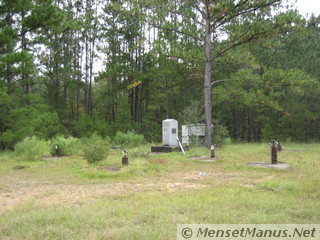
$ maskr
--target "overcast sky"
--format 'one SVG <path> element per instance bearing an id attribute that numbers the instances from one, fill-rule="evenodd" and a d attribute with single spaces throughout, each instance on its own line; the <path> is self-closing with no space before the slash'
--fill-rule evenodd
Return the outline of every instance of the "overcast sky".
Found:
<path id="1" fill-rule="evenodd" d="M 301 15 L 306 16 L 308 15 L 309 17 L 313 12 L 316 16 L 320 15 L 320 0 L 297 0 L 297 2 L 295 6 L 295 8 L 297 8 Z"/>

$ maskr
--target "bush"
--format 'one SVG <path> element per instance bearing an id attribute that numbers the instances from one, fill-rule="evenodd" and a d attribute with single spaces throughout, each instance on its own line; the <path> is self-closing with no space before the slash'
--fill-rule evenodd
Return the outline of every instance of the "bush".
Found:
<path id="1" fill-rule="evenodd" d="M 48 140 L 58 134 L 65 134 L 67 131 L 60 121 L 57 112 L 51 111 L 48 105 L 38 103 L 34 101 L 34 96 L 28 96 L 28 98 L 24 98 L 24 101 L 31 103 L 26 106 L 21 108 L 17 108 L 13 110 L 6 116 L 4 124 L 7 129 L 0 138 L 0 140 L 3 144 L 6 149 L 12 149 L 14 145 L 21 141 L 26 137 L 31 136 L 36 136 L 40 138 Z"/>
<path id="2" fill-rule="evenodd" d="M 26 159 L 24 160 L 32 160 L 30 161 L 39 160 L 42 156 L 47 155 L 49 155 L 49 143 L 46 141 L 35 136 L 31 137 L 26 137 L 23 141 L 18 143 L 14 146 L 15 152 L 19 157 L 22 157 Z"/>
<path id="3" fill-rule="evenodd" d="M 62 156 L 78 154 L 81 148 L 78 143 L 78 139 L 71 137 L 66 138 L 61 136 L 56 136 L 51 142 L 51 148 L 50 146 L 51 155 L 54 156 L 56 155 L 56 148 L 54 148 L 58 145 Z"/>
<path id="4" fill-rule="evenodd" d="M 223 125 L 218 122 L 220 121 L 215 121 L 213 131 L 213 143 L 217 145 L 217 146 L 221 146 L 225 143 L 225 139 L 229 136 L 227 128 Z"/>
<path id="5" fill-rule="evenodd" d="M 97 120 L 94 125 L 94 129 L 99 135 L 103 137 L 107 137 L 108 135 L 112 134 L 112 130 L 110 125 L 105 121 L 101 120 Z"/>
<path id="6" fill-rule="evenodd" d="M 161 130 L 162 128 L 161 123 L 159 123 L 154 120 L 152 120 L 144 119 L 141 124 L 141 130 L 146 141 L 151 142 L 157 142 L 161 141 Z"/>
<path id="7" fill-rule="evenodd" d="M 5 149 L 13 149 L 14 146 L 17 142 L 19 138 L 18 137 L 13 131 L 9 129 L 10 130 L 5 131 L 0 137 L 0 140 L 3 144 Z"/>
<path id="8" fill-rule="evenodd" d="M 85 115 L 86 116 L 82 116 L 79 121 L 73 121 L 74 127 L 75 136 L 80 138 L 81 137 L 89 137 L 94 131 L 94 124 L 93 120 L 91 116 Z"/>
<path id="9" fill-rule="evenodd" d="M 227 137 L 224 142 L 226 143 L 224 144 L 232 144 L 233 143 L 233 139 L 229 137 Z"/>
<path id="10" fill-rule="evenodd" d="M 109 148 L 110 140 L 108 137 L 104 138 L 95 134 L 94 134 L 89 137 L 90 138 L 85 138 L 81 139 L 83 147 L 83 155 L 89 164 L 97 163 L 99 162 L 108 156 L 108 152 Z"/>
<path id="11" fill-rule="evenodd" d="M 79 144 L 82 148 L 86 146 L 87 145 L 93 144 L 97 142 L 101 142 L 103 144 L 107 146 L 109 146 L 111 142 L 111 138 L 107 136 L 105 137 L 103 137 L 97 134 L 98 133 L 94 133 L 89 137 L 84 137 L 80 139 L 79 140 Z"/>
<path id="12" fill-rule="evenodd" d="M 118 131 L 116 134 L 116 135 L 113 140 L 116 145 L 119 145 L 124 146 L 122 145 L 131 146 L 137 146 L 144 143 L 145 142 L 144 137 L 143 135 L 135 134 L 134 132 L 130 131 L 129 131 L 126 133 L 125 133 Z"/>

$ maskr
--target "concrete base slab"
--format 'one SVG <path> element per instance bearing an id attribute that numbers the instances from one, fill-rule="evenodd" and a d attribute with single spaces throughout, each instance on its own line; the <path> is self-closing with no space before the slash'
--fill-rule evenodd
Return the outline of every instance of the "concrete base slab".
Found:
<path id="1" fill-rule="evenodd" d="M 189 157 L 189 159 L 194 160 L 198 160 L 204 162 L 215 162 L 217 160 L 223 159 L 220 157 L 216 157 L 212 158 L 208 156 L 199 156 L 197 157 Z"/>
<path id="2" fill-rule="evenodd" d="M 173 152 L 178 151 L 176 152 L 181 152 L 181 148 L 178 146 L 152 146 L 151 148 L 151 152 L 154 153 L 162 153 Z M 183 146 L 184 150 L 187 151 L 188 149 L 188 147 L 187 146 Z"/>
<path id="3" fill-rule="evenodd" d="M 297 150 L 283 150 L 280 152 L 300 152 Z"/>
<path id="4" fill-rule="evenodd" d="M 289 166 L 289 164 L 281 162 L 279 162 L 276 164 L 272 164 L 268 162 L 259 162 L 255 163 L 251 163 L 247 164 L 248 166 L 255 167 L 271 168 L 275 169 L 284 170 L 288 168 Z"/>

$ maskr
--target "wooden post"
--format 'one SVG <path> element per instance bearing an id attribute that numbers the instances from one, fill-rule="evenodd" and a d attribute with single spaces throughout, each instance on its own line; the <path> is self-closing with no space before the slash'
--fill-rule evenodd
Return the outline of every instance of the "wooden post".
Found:
<path id="1" fill-rule="evenodd" d="M 125 155 L 122 157 L 122 165 L 128 165 L 129 164 L 128 159 L 127 155 L 126 157 L 127 153 L 126 150 L 124 150 L 121 152 Z"/>
<path id="2" fill-rule="evenodd" d="M 277 148 L 276 143 L 274 140 L 271 146 L 271 163 L 273 164 L 277 164 Z"/>
<path id="3" fill-rule="evenodd" d="M 122 165 L 128 165 L 129 164 L 128 161 L 128 157 L 126 156 L 125 155 L 122 159 Z"/>
<path id="4" fill-rule="evenodd" d="M 55 146 L 56 151 L 56 155 L 57 157 L 61 157 L 61 151 L 58 145 Z"/>

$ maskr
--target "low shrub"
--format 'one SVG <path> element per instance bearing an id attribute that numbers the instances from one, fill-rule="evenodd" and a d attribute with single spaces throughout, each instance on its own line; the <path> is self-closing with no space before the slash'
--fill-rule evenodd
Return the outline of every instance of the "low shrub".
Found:
<path id="1" fill-rule="evenodd" d="M 0 141 L 3 143 L 5 149 L 10 149 L 12 150 L 15 144 L 18 142 L 19 136 L 16 135 L 18 134 L 16 134 L 10 129 L 9 129 L 3 133 L 0 137 Z"/>
<path id="2" fill-rule="evenodd" d="M 94 134 L 89 137 L 90 138 L 85 138 L 81 139 L 82 143 L 83 155 L 89 164 L 92 164 L 97 163 L 101 161 L 106 158 L 107 158 L 109 150 L 110 141 L 109 137 L 104 138 L 95 134 Z"/>
<path id="3" fill-rule="evenodd" d="M 79 142 L 77 138 L 70 137 L 66 138 L 61 136 L 57 136 L 51 141 L 51 145 L 50 149 L 51 153 L 52 156 L 56 156 L 56 146 L 58 146 L 60 150 L 62 156 L 69 155 L 74 155 L 79 153 L 81 149 L 79 148 L 81 148 L 78 143 Z"/>
<path id="4" fill-rule="evenodd" d="M 114 144 L 124 146 L 124 145 L 129 146 L 137 146 L 144 143 L 145 141 L 144 136 L 142 135 L 136 134 L 132 131 L 127 131 L 129 132 L 125 133 L 118 131 L 115 136 L 113 140 L 114 142 Z"/>
<path id="5" fill-rule="evenodd" d="M 107 136 L 105 137 L 103 137 L 97 134 L 98 133 L 94 133 L 89 137 L 84 137 L 79 139 L 79 146 L 83 148 L 84 147 L 87 145 L 94 144 L 96 142 L 100 142 L 105 145 L 108 146 L 110 146 L 111 140 L 111 138 Z"/>
<path id="6" fill-rule="evenodd" d="M 46 141 L 35 136 L 31 137 L 28 137 L 24 138 L 22 142 L 17 143 L 14 147 L 15 151 L 15 153 L 20 159 L 21 157 L 27 160 L 32 160 L 30 161 L 39 160 L 42 156 L 46 155 L 49 155 L 50 151 L 49 148 L 50 150 L 49 142 Z"/>
<path id="7" fill-rule="evenodd" d="M 232 144 L 233 143 L 233 139 L 229 137 L 228 137 L 226 138 L 225 139 L 225 144 Z"/>

